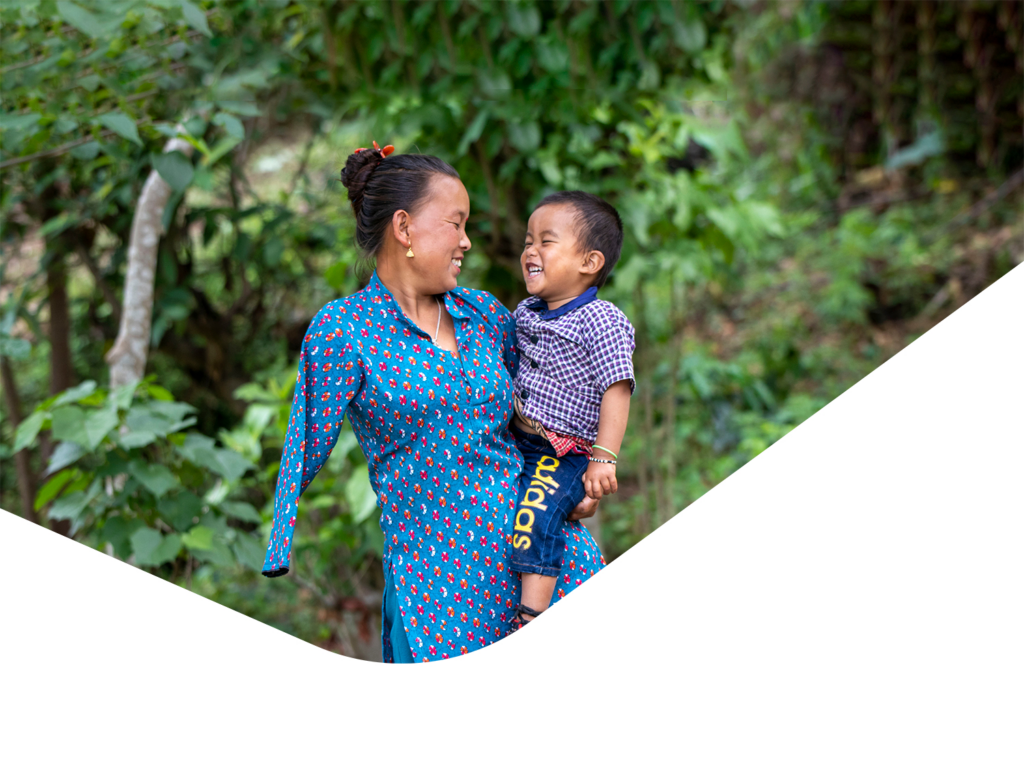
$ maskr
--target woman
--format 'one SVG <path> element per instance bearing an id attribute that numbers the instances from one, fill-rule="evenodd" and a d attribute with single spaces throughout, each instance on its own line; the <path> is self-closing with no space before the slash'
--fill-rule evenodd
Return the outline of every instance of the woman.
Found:
<path id="1" fill-rule="evenodd" d="M 509 543 L 522 459 L 507 428 L 513 409 L 511 381 L 517 365 L 513 316 L 489 293 L 457 287 L 462 261 L 471 244 L 465 230 L 470 208 L 466 190 L 453 167 L 432 156 L 398 155 L 375 146 L 350 154 L 342 175 L 357 222 L 356 242 L 377 264 L 368 286 L 354 295 L 328 303 L 314 318 L 303 340 L 294 399 L 276 488 L 274 521 L 263 571 L 269 577 L 288 572 L 298 496 L 322 467 L 336 441 L 345 411 L 369 465 L 371 484 L 378 498 L 384 535 L 383 657 L 386 662 L 429 661 L 467 653 L 504 637 L 519 601 L 520 579 L 509 571 Z M 595 541 L 575 519 L 563 527 L 567 546 L 555 600 L 565 595 L 605 565 Z M 580 505 L 573 517 L 594 513 Z"/>

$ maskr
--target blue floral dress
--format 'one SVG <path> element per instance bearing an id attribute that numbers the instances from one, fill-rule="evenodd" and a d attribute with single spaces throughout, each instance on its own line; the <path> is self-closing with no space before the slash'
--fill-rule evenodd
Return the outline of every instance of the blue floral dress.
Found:
<path id="1" fill-rule="evenodd" d="M 369 465 L 370 480 L 382 513 L 379 522 L 385 538 L 383 559 L 386 582 L 391 585 L 414 661 L 430 661 L 467 653 L 504 637 L 520 595 L 520 578 L 509 570 L 510 546 L 518 478 L 524 462 L 507 427 L 513 408 L 512 379 L 518 364 L 513 317 L 492 295 L 460 287 L 444 295 L 445 307 L 454 320 L 458 357 L 436 346 L 407 316 L 374 272 L 366 289 L 329 303 L 313 318 L 303 342 L 294 397 L 276 489 L 273 525 L 263 571 L 269 577 L 288 572 L 299 496 L 324 464 L 338 437 L 345 411 Z M 594 539 L 580 522 L 564 524 L 566 549 L 554 601 L 566 595 L 605 565 Z M 393 661 L 387 613 L 382 635 L 384 661 Z"/>

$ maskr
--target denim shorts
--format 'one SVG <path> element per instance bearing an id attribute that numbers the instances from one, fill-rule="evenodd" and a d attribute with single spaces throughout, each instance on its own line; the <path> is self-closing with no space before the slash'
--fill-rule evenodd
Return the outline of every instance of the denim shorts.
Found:
<path id="1" fill-rule="evenodd" d="M 511 564 L 512 571 L 558 577 L 560 573 L 565 546 L 562 528 L 567 517 L 585 496 L 583 477 L 589 465 L 589 456 L 571 453 L 558 458 L 553 448 L 544 438 L 521 431 L 513 425 L 511 431 L 524 458 L 524 469 L 519 482 L 519 498 L 514 521 Z"/>

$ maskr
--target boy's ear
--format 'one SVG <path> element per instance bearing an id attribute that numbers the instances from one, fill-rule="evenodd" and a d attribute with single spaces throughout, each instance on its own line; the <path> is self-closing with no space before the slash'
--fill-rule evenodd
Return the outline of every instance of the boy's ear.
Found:
<path id="1" fill-rule="evenodd" d="M 601 271 L 605 263 L 605 256 L 600 250 L 591 250 L 585 254 L 580 267 L 580 274 L 595 275 Z"/>

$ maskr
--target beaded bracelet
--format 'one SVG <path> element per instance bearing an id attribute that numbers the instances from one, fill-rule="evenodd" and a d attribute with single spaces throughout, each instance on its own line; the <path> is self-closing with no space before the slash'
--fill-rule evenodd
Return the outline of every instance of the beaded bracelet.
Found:
<path id="1" fill-rule="evenodd" d="M 593 448 L 602 450 L 611 455 L 614 459 L 618 458 L 616 453 L 600 445 L 594 444 Z"/>
<path id="2" fill-rule="evenodd" d="M 614 465 L 618 462 L 614 460 L 608 460 L 595 458 L 591 457 L 589 460 L 592 462 L 602 463 Z"/>

